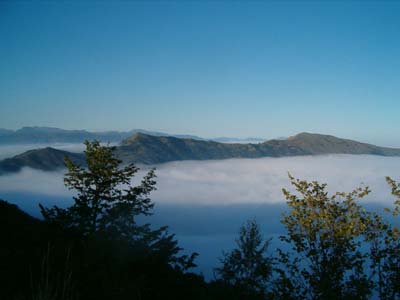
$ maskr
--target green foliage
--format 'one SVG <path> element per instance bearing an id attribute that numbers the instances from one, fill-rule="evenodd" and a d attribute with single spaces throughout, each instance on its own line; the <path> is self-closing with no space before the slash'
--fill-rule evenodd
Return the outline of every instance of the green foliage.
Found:
<path id="1" fill-rule="evenodd" d="M 311 182 L 298 180 L 289 175 L 291 183 L 298 193 L 293 193 L 285 189 L 283 190 L 290 211 L 284 215 L 282 221 L 287 230 L 287 235 L 280 238 L 293 248 L 287 252 L 280 250 L 278 262 L 282 265 L 277 271 L 279 275 L 277 279 L 274 292 L 277 299 L 367 299 L 371 289 L 371 283 L 364 272 L 365 261 L 366 255 L 360 250 L 362 239 L 369 221 L 368 214 L 356 203 L 356 199 L 361 198 L 369 193 L 368 187 L 357 189 L 349 193 L 339 193 L 329 196 L 326 190 L 326 184 L 321 184 L 315 181 Z"/>
<path id="2" fill-rule="evenodd" d="M 377 278 L 377 288 L 380 300 L 391 300 L 400 298 L 400 232 L 398 227 L 385 221 L 383 217 L 374 213 L 371 219 L 371 224 L 368 236 L 368 241 L 370 242 L 371 254 L 372 268 Z M 400 184 L 389 177 L 385 178 L 391 189 L 391 193 L 396 199 L 394 203 L 395 206 L 393 210 L 389 209 L 384 209 L 394 217 L 398 217 L 400 210 Z"/>
<path id="3" fill-rule="evenodd" d="M 66 157 L 66 165 L 68 170 L 63 181 L 67 187 L 77 192 L 77 196 L 74 199 L 74 205 L 66 209 L 56 207 L 49 209 L 41 206 L 42 214 L 46 220 L 60 223 L 65 227 L 76 229 L 85 236 L 96 233 L 105 233 L 127 238 L 134 236 L 136 228 L 135 216 L 142 214 L 148 214 L 153 207 L 153 203 L 148 197 L 151 191 L 155 190 L 155 173 L 152 169 L 143 179 L 139 186 L 132 186 L 131 181 L 139 169 L 132 164 L 119 169 L 120 161 L 113 156 L 113 148 L 101 146 L 99 141 L 85 142 L 86 148 L 85 153 L 87 168 L 83 168 Z"/>
<path id="4" fill-rule="evenodd" d="M 272 272 L 272 259 L 266 255 L 270 240 L 264 241 L 259 226 L 255 220 L 248 220 L 247 223 L 240 228 L 239 237 L 236 241 L 237 247 L 228 253 L 224 253 L 224 256 L 221 260 L 222 266 L 216 269 L 216 273 L 220 280 L 236 288 L 243 299 L 263 299 L 265 296 L 267 284 Z"/>
<path id="5" fill-rule="evenodd" d="M 86 148 L 85 153 L 87 167 L 85 168 L 75 163 L 67 157 L 65 159 L 68 170 L 63 181 L 67 187 L 77 192 L 72 206 L 65 209 L 57 207 L 47 208 L 40 206 L 43 217 L 46 221 L 58 224 L 65 228 L 72 229 L 87 237 L 100 237 L 116 241 L 120 240 L 131 245 L 139 253 L 150 251 L 160 258 L 180 268 L 186 269 L 194 266 L 193 261 L 196 255 L 178 257 L 177 255 L 180 250 L 172 235 L 167 233 L 167 227 L 152 230 L 149 224 L 139 225 L 136 220 L 137 215 L 150 215 L 154 205 L 149 196 L 152 191 L 156 189 L 155 174 L 154 169 L 150 170 L 142 179 L 140 184 L 136 186 L 131 185 L 133 178 L 139 169 L 132 164 L 120 168 L 121 161 L 114 156 L 114 148 L 103 146 L 97 141 L 91 142 L 85 141 Z"/>
<path id="6" fill-rule="evenodd" d="M 392 213 L 394 216 L 398 216 L 400 212 L 400 183 L 397 183 L 396 181 L 389 177 L 386 177 L 386 180 L 389 185 L 391 189 L 391 193 L 396 199 L 394 203 L 395 205 L 395 207 Z"/>

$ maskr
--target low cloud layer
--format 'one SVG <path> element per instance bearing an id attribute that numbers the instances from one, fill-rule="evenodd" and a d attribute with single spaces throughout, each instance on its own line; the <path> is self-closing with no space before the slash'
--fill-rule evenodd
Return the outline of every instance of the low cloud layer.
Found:
<path id="1" fill-rule="evenodd" d="M 370 186 L 373 192 L 366 201 L 392 201 L 388 187 L 385 181 L 385 176 L 400 177 L 400 158 L 394 157 L 384 157 L 365 155 L 329 155 L 325 156 L 315 156 L 280 158 L 244 159 L 239 159 L 199 162 L 176 162 L 160 166 L 157 173 L 159 177 L 158 190 L 153 197 L 163 201 L 185 203 L 189 202 L 211 204 L 252 203 L 283 203 L 281 188 L 289 186 L 288 171 L 297 178 L 311 180 L 315 180 L 328 183 L 330 192 L 341 191 L 349 191 L 362 184 Z"/>
<path id="2" fill-rule="evenodd" d="M 279 158 L 239 159 L 212 161 L 197 161 L 175 162 L 157 166 L 157 190 L 151 195 L 156 204 L 154 216 L 144 220 L 156 226 L 169 225 L 171 232 L 176 233 L 180 246 L 190 253 L 194 251 L 200 253 L 197 263 L 201 272 L 208 278 L 212 278 L 214 267 L 218 265 L 218 257 L 221 257 L 221 251 L 232 248 L 240 225 L 248 218 L 257 218 L 266 237 L 275 237 L 285 232 L 280 222 L 281 213 L 285 210 L 285 202 L 280 188 L 289 186 L 288 171 L 298 178 L 328 182 L 330 191 L 349 191 L 363 183 L 370 186 L 373 192 L 364 202 L 370 202 L 369 207 L 389 206 L 393 199 L 390 195 L 390 190 L 385 181 L 385 176 L 391 176 L 396 179 L 400 179 L 400 158 L 346 155 L 330 155 L 325 156 Z M 48 207 L 54 204 L 61 206 L 69 206 L 73 193 L 64 187 L 63 182 L 64 171 L 54 172 L 43 172 L 25 168 L 19 173 L 0 177 L 0 197 L 17 204 L 23 209 L 39 218 L 38 202 Z M 144 168 L 136 177 L 135 184 L 146 173 Z M 272 247 L 276 246 L 278 239 L 274 238 Z"/>
<path id="3" fill-rule="evenodd" d="M 192 161 L 168 163 L 157 167 L 157 190 L 151 195 L 155 202 L 161 203 L 221 205 L 255 203 L 284 203 L 281 188 L 289 186 L 287 171 L 297 178 L 327 182 L 331 192 L 340 191 L 349 191 L 362 184 L 370 186 L 373 192 L 365 201 L 386 204 L 393 201 L 390 195 L 390 191 L 385 181 L 385 176 L 391 176 L 396 179 L 400 179 L 400 158 L 359 155 L 329 155 L 325 156 L 316 156 L 281 158 L 239 159 L 208 161 Z M 19 173 L 0 177 L 0 198 L 2 193 L 18 192 L 59 196 L 68 196 L 73 194 L 63 186 L 63 172 L 42 172 L 29 169 L 25 169 Z M 147 171 L 143 169 L 138 175 L 137 180 Z"/>
<path id="4" fill-rule="evenodd" d="M 0 199 L 2 193 L 17 193 L 54 196 L 58 196 L 62 197 L 67 196 L 73 196 L 72 192 L 65 187 L 63 181 L 64 171 L 52 172 L 48 172 L 40 171 L 28 168 L 25 168 L 17 173 L 13 173 L 9 175 L 0 176 Z"/>

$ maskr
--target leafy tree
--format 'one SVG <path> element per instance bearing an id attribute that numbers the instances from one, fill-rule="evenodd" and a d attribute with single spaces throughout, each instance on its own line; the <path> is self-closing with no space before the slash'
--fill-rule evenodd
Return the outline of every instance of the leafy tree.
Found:
<path id="1" fill-rule="evenodd" d="M 68 171 L 65 176 L 64 183 L 70 189 L 77 191 L 77 195 L 74 199 L 74 205 L 66 209 L 56 207 L 49 209 L 41 206 L 42 212 L 45 219 L 60 223 L 65 227 L 75 228 L 85 236 L 101 232 L 111 232 L 126 236 L 131 236 L 131 229 L 136 228 L 134 216 L 141 214 L 148 214 L 153 205 L 148 196 L 155 188 L 155 173 L 152 169 L 143 179 L 139 186 L 131 186 L 131 180 L 139 169 L 132 164 L 119 169 L 120 161 L 113 156 L 113 148 L 102 146 L 98 141 L 92 142 L 85 141 L 86 148 L 85 152 L 87 168 L 77 165 L 66 156 L 65 160 Z"/>
<path id="2" fill-rule="evenodd" d="M 400 229 L 396 226 L 390 223 L 381 216 L 377 214 L 374 214 L 369 230 L 368 239 L 371 246 L 371 254 L 372 268 L 377 276 L 377 283 L 378 293 L 381 300 L 392 300 L 400 298 Z M 394 210 L 384 209 L 394 217 L 398 216 L 400 212 L 400 184 L 387 176 L 386 180 L 390 186 L 392 195 L 396 197 Z"/>
<path id="3" fill-rule="evenodd" d="M 371 291 L 371 282 L 364 271 L 366 260 L 366 254 L 361 251 L 361 245 L 369 220 L 369 215 L 356 203 L 356 199 L 361 198 L 369 193 L 368 187 L 357 189 L 349 193 L 337 193 L 329 197 L 326 188 L 326 184 L 321 184 L 315 181 L 311 182 L 298 180 L 289 175 L 290 180 L 297 193 L 283 189 L 290 210 L 283 216 L 282 222 L 287 230 L 287 235 L 280 237 L 282 241 L 288 243 L 293 250 L 285 252 L 280 250 L 278 260 L 281 266 L 277 268 L 278 276 L 274 285 L 275 299 L 367 299 Z"/>
<path id="4" fill-rule="evenodd" d="M 264 240 L 259 226 L 255 220 L 248 220 L 246 224 L 241 227 L 239 233 L 239 237 L 236 241 L 237 247 L 229 253 L 224 253 L 224 256 L 221 260 L 222 266 L 216 269 L 217 276 L 224 282 L 235 287 L 241 294 L 241 299 L 256 299 L 258 298 L 263 299 L 265 295 L 267 284 L 272 272 L 272 259 L 266 255 L 270 240 Z"/>
<path id="5" fill-rule="evenodd" d="M 150 193 L 156 189 L 155 174 L 154 169 L 150 170 L 142 179 L 138 186 L 132 185 L 132 181 L 139 168 L 132 164 L 119 168 L 122 162 L 114 156 L 114 148 L 101 145 L 98 141 L 86 141 L 85 146 L 86 167 L 77 165 L 66 156 L 65 162 L 68 170 L 63 181 L 67 187 L 77 192 L 72 206 L 65 209 L 59 207 L 47 208 L 40 206 L 43 217 L 46 221 L 56 223 L 65 228 L 74 229 L 88 240 L 93 238 L 125 242 L 139 252 L 146 256 L 150 251 L 153 257 L 167 262 L 177 267 L 184 269 L 194 266 L 193 261 L 196 255 L 186 256 L 176 256 L 180 249 L 173 235 L 167 233 L 167 226 L 152 230 L 149 224 L 139 225 L 136 219 L 138 215 L 150 215 L 154 205 L 149 197 Z"/>

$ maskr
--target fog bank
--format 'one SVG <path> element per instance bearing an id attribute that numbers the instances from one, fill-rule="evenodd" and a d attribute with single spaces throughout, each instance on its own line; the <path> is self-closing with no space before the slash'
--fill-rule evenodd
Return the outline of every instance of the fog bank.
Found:
<path id="1" fill-rule="evenodd" d="M 400 179 L 400 157 L 384 157 L 368 155 L 327 155 L 318 156 L 248 159 L 237 159 L 206 161 L 188 161 L 167 163 L 157 166 L 157 190 L 152 195 L 153 200 L 160 203 L 221 205 L 259 203 L 280 204 L 284 203 L 281 188 L 290 186 L 287 174 L 289 172 L 296 178 L 326 182 L 330 191 L 349 191 L 360 185 L 369 185 L 373 192 L 364 200 L 367 202 L 392 203 L 389 188 L 385 181 L 385 176 L 390 176 L 396 179 Z M 60 196 L 72 196 L 71 192 L 66 189 L 63 184 L 63 177 L 64 171 L 54 172 L 44 172 L 26 168 L 18 173 L 0 177 L 0 193 L 11 192 L 18 192 Z M 136 177 L 136 182 L 144 175 L 147 170 L 143 168 Z"/>
<path id="2" fill-rule="evenodd" d="M 281 215 L 287 208 L 281 191 L 282 187 L 289 187 L 288 171 L 298 178 L 327 182 L 331 192 L 340 191 L 350 191 L 355 187 L 363 183 L 370 186 L 373 192 L 364 202 L 368 207 L 382 211 L 382 206 L 389 206 L 393 200 L 388 186 L 385 181 L 385 176 L 391 176 L 395 179 L 400 179 L 400 158 L 372 156 L 340 155 L 295 157 L 285 158 L 237 159 L 226 160 L 174 162 L 157 166 L 157 190 L 151 196 L 155 203 L 154 215 L 142 221 L 149 222 L 155 227 L 168 225 L 171 232 L 176 234 L 180 245 L 188 252 L 200 252 L 197 262 L 199 266 L 196 270 L 204 273 L 209 280 L 213 275 L 212 269 L 218 265 L 218 259 L 223 251 L 232 248 L 240 226 L 247 218 L 257 218 L 265 237 L 274 237 L 271 250 L 279 244 L 278 236 L 285 233 L 280 223 Z M 0 197 L 18 205 L 23 209 L 39 218 L 38 202 L 50 207 L 55 204 L 64 207 L 72 203 L 73 193 L 65 188 L 63 184 L 64 171 L 54 172 L 44 172 L 25 168 L 21 172 L 6 176 L 0 176 Z M 135 184 L 148 171 L 143 168 L 136 177 Z"/>

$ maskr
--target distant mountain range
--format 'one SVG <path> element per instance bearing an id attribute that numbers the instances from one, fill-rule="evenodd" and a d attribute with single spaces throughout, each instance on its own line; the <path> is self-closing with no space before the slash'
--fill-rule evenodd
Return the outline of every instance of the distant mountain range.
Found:
<path id="1" fill-rule="evenodd" d="M 385 156 L 400 156 L 400 149 L 382 147 L 327 135 L 303 133 L 284 139 L 276 139 L 257 144 L 247 144 L 235 143 L 231 144 L 185 138 L 180 138 L 168 136 L 157 136 L 140 133 L 136 133 L 122 141 L 115 151 L 117 156 L 125 163 L 151 164 L 158 164 L 172 161 L 193 160 L 208 160 L 217 159 L 240 158 L 279 157 L 292 156 L 331 154 L 365 154 Z M 16 172 L 26 167 L 48 171 L 59 169 L 64 166 L 64 157 L 68 156 L 76 162 L 83 165 L 85 160 L 83 154 L 75 153 L 48 148 L 31 150 L 17 156 L 0 161 L 0 173 Z"/>
<path id="2" fill-rule="evenodd" d="M 120 142 L 124 139 L 138 132 L 158 136 L 168 135 L 161 132 L 153 132 L 140 129 L 136 129 L 124 132 L 115 131 L 91 132 L 84 130 L 70 130 L 48 127 L 24 127 L 15 131 L 4 129 L 0 129 L 0 144 L 24 144 L 47 143 L 81 143 L 86 140 L 99 140 L 103 142 Z"/>
<path id="3" fill-rule="evenodd" d="M 142 129 L 135 129 L 128 131 L 115 131 L 91 132 L 84 130 L 70 130 L 48 127 L 24 127 L 17 130 L 0 129 L 0 144 L 25 144 L 48 143 L 81 143 L 86 140 L 99 140 L 103 142 L 114 142 L 118 143 L 136 133 L 141 133 L 154 136 L 171 136 L 179 138 L 183 138 L 199 140 L 212 140 L 220 142 L 229 142 L 233 141 L 238 142 L 261 142 L 265 139 L 257 138 L 246 138 L 242 139 L 238 138 L 222 137 L 208 139 L 192 135 L 174 135 L 162 132 L 150 131 Z"/>

